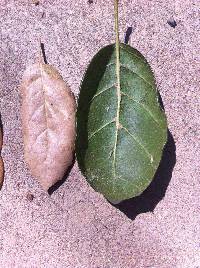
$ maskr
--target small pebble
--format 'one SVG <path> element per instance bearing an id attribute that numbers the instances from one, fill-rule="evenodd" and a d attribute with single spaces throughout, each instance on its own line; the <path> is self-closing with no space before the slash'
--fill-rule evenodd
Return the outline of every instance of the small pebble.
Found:
<path id="1" fill-rule="evenodd" d="M 34 197 L 34 195 L 30 193 L 27 193 L 26 197 L 28 201 L 33 201 Z"/>
<path id="2" fill-rule="evenodd" d="M 177 25 L 176 21 L 172 18 L 170 18 L 167 22 L 171 27 L 175 28 Z"/>

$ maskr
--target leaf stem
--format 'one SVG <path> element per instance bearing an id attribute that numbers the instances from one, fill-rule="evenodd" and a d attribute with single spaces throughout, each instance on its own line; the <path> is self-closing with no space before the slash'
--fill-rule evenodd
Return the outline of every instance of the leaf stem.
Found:
<path id="1" fill-rule="evenodd" d="M 119 26 L 118 9 L 118 4 L 119 0 L 115 0 L 114 4 L 115 16 L 115 27 L 116 43 L 116 68 L 117 82 L 119 88 L 120 86 L 120 56 L 119 39 Z"/>
<path id="2" fill-rule="evenodd" d="M 47 64 L 46 55 L 45 54 L 44 43 L 42 43 L 41 38 L 38 38 L 39 52 L 39 62 L 42 64 Z"/>

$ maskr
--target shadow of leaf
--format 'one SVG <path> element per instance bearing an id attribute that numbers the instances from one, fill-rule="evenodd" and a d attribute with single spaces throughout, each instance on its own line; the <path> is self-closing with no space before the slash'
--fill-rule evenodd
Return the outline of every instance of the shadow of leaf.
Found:
<path id="1" fill-rule="evenodd" d="M 153 180 L 147 189 L 139 196 L 124 201 L 119 204 L 114 206 L 122 212 L 129 218 L 133 220 L 135 219 L 137 215 L 147 212 L 153 212 L 156 206 L 164 197 L 168 186 L 172 176 L 172 172 L 176 162 L 176 148 L 174 140 L 172 135 L 168 129 L 168 137 L 167 142 L 165 146 L 160 164 L 156 173 Z"/>
<path id="2" fill-rule="evenodd" d="M 124 43 L 127 44 L 129 43 L 129 40 L 131 35 L 133 31 L 133 27 L 128 27 L 126 31 L 125 36 Z"/>
<path id="3" fill-rule="evenodd" d="M 65 173 L 62 179 L 57 182 L 48 189 L 48 194 L 51 195 L 66 181 L 74 165 L 75 161 L 75 155 L 72 162 L 72 163 Z"/>

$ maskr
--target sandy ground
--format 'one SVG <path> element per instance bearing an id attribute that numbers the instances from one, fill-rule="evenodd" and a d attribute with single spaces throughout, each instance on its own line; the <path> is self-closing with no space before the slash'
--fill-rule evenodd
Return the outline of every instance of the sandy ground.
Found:
<path id="1" fill-rule="evenodd" d="M 4 134 L 3 156 L 5 163 L 5 182 L 0 193 L 0 267 L 10 268 L 14 267 L 81 268 L 200 268 L 200 131 L 200 114 L 199 79 L 200 63 L 199 53 L 200 41 L 199 0 L 160 0 L 120 1 L 120 36 L 123 41 L 127 27 L 134 27 L 129 43 L 145 55 L 154 70 L 168 119 L 169 129 L 171 133 L 165 153 L 165 158 L 159 173 L 150 188 L 140 197 L 126 202 L 118 207 L 111 206 L 100 194 L 93 191 L 78 170 L 77 164 L 75 164 L 67 180 L 50 195 L 46 194 L 30 174 L 24 162 L 20 116 L 19 84 L 25 67 L 34 61 L 38 54 L 38 38 L 41 37 L 44 43 L 48 62 L 56 66 L 77 96 L 84 71 L 91 58 L 101 47 L 114 41 L 112 1 L 94 0 L 91 5 L 85 0 L 74 1 L 66 0 L 42 0 L 37 7 L 28 0 L 0 0 L 0 105 Z M 173 16 L 177 23 L 176 28 L 170 27 L 166 21 Z M 32 201 L 30 194 L 34 196 Z"/>

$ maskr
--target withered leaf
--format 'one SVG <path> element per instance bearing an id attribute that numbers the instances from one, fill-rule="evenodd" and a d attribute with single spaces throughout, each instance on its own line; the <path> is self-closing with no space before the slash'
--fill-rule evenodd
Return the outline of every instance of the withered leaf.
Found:
<path id="1" fill-rule="evenodd" d="M 74 151 L 75 133 L 75 115 L 76 105 L 74 96 L 56 69 L 50 65 L 39 62 L 32 65 L 27 68 L 23 76 L 21 87 L 22 103 L 22 109 L 21 113 L 23 130 L 24 146 L 25 159 L 31 171 L 32 175 L 36 177 L 44 189 L 47 190 L 58 181 L 62 179 L 68 167 L 72 164 Z"/>
<path id="2" fill-rule="evenodd" d="M 0 158 L 0 190 L 3 184 L 4 174 L 4 166 L 3 161 L 1 155 Z M 3 142 L 3 138 L 2 131 L 0 128 L 0 154 L 1 152 Z"/>

